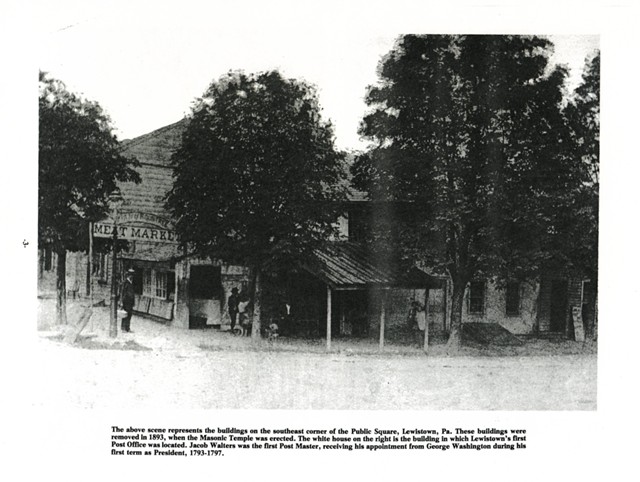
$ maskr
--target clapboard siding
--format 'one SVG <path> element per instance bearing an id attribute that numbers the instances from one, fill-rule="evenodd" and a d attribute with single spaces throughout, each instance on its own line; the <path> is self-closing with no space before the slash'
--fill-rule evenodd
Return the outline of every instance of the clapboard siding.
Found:
<path id="1" fill-rule="evenodd" d="M 157 130 L 134 139 L 123 142 L 123 151 L 125 155 L 135 156 L 141 164 L 137 169 L 141 179 L 141 184 L 127 183 L 120 184 L 120 188 L 126 203 L 126 211 L 141 212 L 166 216 L 164 205 L 166 195 L 171 189 L 173 185 L 172 169 L 170 163 L 171 155 L 180 145 L 181 137 L 186 125 L 186 119 Z"/>
<path id="2" fill-rule="evenodd" d="M 176 148 L 180 145 L 182 134 L 187 124 L 187 120 L 184 119 L 178 122 L 133 139 L 123 141 L 123 149 L 125 153 L 129 153 L 135 155 L 140 162 L 155 163 L 168 166 L 170 163 L 170 158 Z"/>

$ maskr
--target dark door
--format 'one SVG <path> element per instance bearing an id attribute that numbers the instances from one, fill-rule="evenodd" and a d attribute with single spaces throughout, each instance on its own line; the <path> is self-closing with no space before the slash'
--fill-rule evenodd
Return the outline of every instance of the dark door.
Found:
<path id="1" fill-rule="evenodd" d="M 564 331 L 566 326 L 568 297 L 568 284 L 567 280 L 558 279 L 554 279 L 551 283 L 550 310 L 550 331 L 557 332 Z"/>
<path id="2" fill-rule="evenodd" d="M 213 299 L 219 297 L 219 294 L 221 286 L 221 268 L 216 266 L 203 265 L 201 266 L 197 265 L 195 266 L 191 266 L 189 287 L 190 291 L 189 296 L 193 299 Z"/>
<path id="3" fill-rule="evenodd" d="M 215 325 L 220 323 L 223 299 L 221 279 L 221 268 L 217 266 L 205 265 L 196 265 L 190 267 L 189 289 L 189 329 L 203 328 L 209 325 Z"/>

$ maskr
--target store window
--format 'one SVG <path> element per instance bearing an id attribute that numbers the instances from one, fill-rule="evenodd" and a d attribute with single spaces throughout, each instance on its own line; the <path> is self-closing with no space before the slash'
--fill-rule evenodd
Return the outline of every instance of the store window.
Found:
<path id="1" fill-rule="evenodd" d="M 172 298 L 175 285 L 173 272 L 169 271 L 163 271 L 152 269 L 144 269 L 142 277 L 142 295 L 148 297 L 162 299 L 170 299 Z"/>
<path id="2" fill-rule="evenodd" d="M 48 247 L 44 249 L 44 270 L 46 271 L 50 271 L 52 270 L 53 262 L 52 252 L 51 248 Z"/>
<path id="3" fill-rule="evenodd" d="M 92 274 L 100 280 L 106 280 L 107 276 L 107 255 L 104 253 L 93 253 L 92 264 Z"/>
<path id="4" fill-rule="evenodd" d="M 362 208 L 352 208 L 348 213 L 347 221 L 348 237 L 350 241 L 359 242 L 367 239 L 370 220 L 367 216 L 368 212 Z"/>
<path id="5" fill-rule="evenodd" d="M 155 296 L 158 298 L 167 299 L 167 272 L 155 272 Z"/>
<path id="6" fill-rule="evenodd" d="M 154 296 L 155 291 L 155 287 L 153 283 L 153 273 L 151 269 L 144 269 L 143 274 L 143 289 L 142 294 L 145 296 Z"/>
<path id="7" fill-rule="evenodd" d="M 483 314 L 485 309 L 485 297 L 486 285 L 485 281 L 474 281 L 470 283 L 469 290 L 469 314 Z"/>

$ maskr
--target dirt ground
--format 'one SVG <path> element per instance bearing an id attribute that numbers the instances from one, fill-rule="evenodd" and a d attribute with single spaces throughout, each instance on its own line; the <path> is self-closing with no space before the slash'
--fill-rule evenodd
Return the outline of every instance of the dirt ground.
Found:
<path id="1" fill-rule="evenodd" d="M 108 337 L 108 309 L 97 307 L 80 341 L 74 345 L 64 343 L 60 326 L 38 332 L 37 350 L 39 359 L 35 376 L 39 387 L 36 406 L 56 407 L 117 408 L 124 406 L 137 409 L 185 408 L 200 409 L 246 408 L 259 409 L 381 409 L 474 410 L 596 410 L 597 359 L 594 346 L 574 342 L 527 339 L 521 346 L 511 347 L 464 346 L 459 356 L 445 357 L 443 343 L 431 345 L 428 356 L 418 348 L 401 344 L 388 344 L 381 352 L 375 340 L 333 340 L 331 352 L 327 353 L 324 340 L 279 339 L 254 345 L 251 340 L 215 330 L 183 330 L 133 315 L 131 335 L 120 333 L 115 340 Z M 41 327 L 49 324 L 52 310 L 43 308 L 39 314 Z M 78 315 L 79 307 L 69 309 L 71 321 Z"/>

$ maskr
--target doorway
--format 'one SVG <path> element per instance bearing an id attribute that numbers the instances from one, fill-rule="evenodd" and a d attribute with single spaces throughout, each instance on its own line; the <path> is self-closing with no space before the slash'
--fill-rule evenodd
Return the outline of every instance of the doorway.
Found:
<path id="1" fill-rule="evenodd" d="M 189 328 L 193 329 L 204 328 L 210 326 L 220 326 L 222 323 L 222 302 L 223 300 L 221 278 L 221 270 L 219 266 L 203 265 L 190 266 L 189 293 Z"/>
<path id="2" fill-rule="evenodd" d="M 555 332 L 561 332 L 565 330 L 566 326 L 568 301 L 568 281 L 565 279 L 553 279 L 551 282 L 550 307 L 550 331 Z"/>

